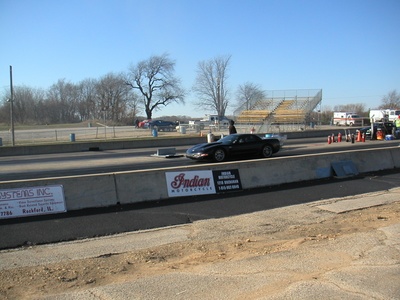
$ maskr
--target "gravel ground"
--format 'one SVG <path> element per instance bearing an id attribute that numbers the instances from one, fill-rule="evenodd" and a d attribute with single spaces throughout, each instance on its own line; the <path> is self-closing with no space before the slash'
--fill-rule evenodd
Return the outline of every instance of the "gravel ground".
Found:
<path id="1" fill-rule="evenodd" d="M 400 188 L 390 190 L 378 193 L 326 200 L 226 218 L 200 221 L 181 226 L 118 235 L 72 242 L 23 248 L 0 252 L 0 299 L 328 299 L 400 299 Z"/>

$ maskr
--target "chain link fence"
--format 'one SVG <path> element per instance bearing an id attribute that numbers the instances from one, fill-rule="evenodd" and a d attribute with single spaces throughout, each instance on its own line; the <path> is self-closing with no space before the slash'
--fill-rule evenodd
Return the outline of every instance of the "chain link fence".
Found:
<path id="1" fill-rule="evenodd" d="M 99 127 L 77 128 L 40 129 L 24 130 L 14 130 L 14 137 L 15 145 L 47 143 L 56 143 L 82 141 L 99 140 L 103 141 L 106 140 L 130 138 L 151 137 L 152 133 L 150 129 L 145 129 L 135 128 L 131 126 L 117 126 L 113 127 Z M 0 131 L 0 137 L 2 141 L 2 145 L 12 145 L 12 135 L 11 131 Z"/>
<path id="2" fill-rule="evenodd" d="M 147 129 L 137 128 L 130 126 L 121 126 L 93 127 L 89 127 L 53 128 L 46 129 L 14 130 L 14 141 L 16 146 L 18 145 L 73 142 L 86 141 L 101 141 L 117 139 L 127 139 L 150 138 L 155 137 L 184 135 L 193 136 L 205 135 L 210 132 L 212 132 L 216 135 L 221 134 L 227 134 L 228 130 L 224 128 L 205 127 L 202 131 L 198 128 L 192 128 L 186 125 L 183 130 L 178 127 L 176 131 L 166 132 L 158 130 L 155 135 L 153 129 L 145 128 Z M 10 131 L 0 131 L 0 146 L 12 146 L 12 132 Z"/>
<path id="3" fill-rule="evenodd" d="M 155 137 L 151 129 L 136 128 L 132 126 L 114 126 L 98 127 L 84 127 L 58 128 L 23 130 L 14 130 L 14 137 L 15 145 L 26 145 L 52 143 L 61 143 L 85 141 L 101 141 L 117 139 L 133 139 L 175 136 L 180 136 L 184 135 L 191 136 L 206 136 L 210 132 L 217 136 L 228 134 L 228 128 L 217 128 L 213 126 L 202 129 L 185 126 L 183 131 L 178 127 L 176 131 L 168 132 L 158 131 Z M 333 126 L 307 126 L 307 124 L 300 125 L 298 124 L 274 125 L 257 124 L 259 125 L 240 125 L 236 126 L 238 133 L 252 133 L 261 134 L 272 133 L 276 134 L 280 133 L 296 131 L 326 129 L 326 127 L 330 128 Z M 0 146 L 12 146 L 12 135 L 11 131 L 3 131 L 0 131 Z"/>

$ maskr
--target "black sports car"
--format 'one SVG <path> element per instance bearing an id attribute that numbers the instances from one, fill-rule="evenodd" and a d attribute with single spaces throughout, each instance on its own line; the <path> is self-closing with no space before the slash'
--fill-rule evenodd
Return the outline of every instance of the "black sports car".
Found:
<path id="1" fill-rule="evenodd" d="M 221 162 L 228 159 L 237 158 L 248 158 L 256 156 L 267 158 L 272 156 L 272 154 L 277 152 L 280 150 L 281 146 L 280 140 L 276 138 L 262 138 L 253 134 L 231 134 L 215 142 L 199 144 L 192 147 L 186 151 L 186 157 L 195 160 L 212 160 L 217 162 Z"/>

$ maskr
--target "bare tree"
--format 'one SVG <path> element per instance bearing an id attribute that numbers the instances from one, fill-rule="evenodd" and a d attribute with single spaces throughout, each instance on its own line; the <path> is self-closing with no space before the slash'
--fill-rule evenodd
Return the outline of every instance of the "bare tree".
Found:
<path id="1" fill-rule="evenodd" d="M 180 85 L 180 80 L 174 76 L 174 72 L 175 62 L 168 58 L 168 54 L 164 54 L 160 56 L 153 56 L 146 60 L 141 61 L 130 68 L 126 84 L 133 89 L 139 92 L 139 93 L 143 98 L 143 104 L 147 118 L 151 120 L 153 112 L 174 102 L 184 103 L 184 92 Z"/>
<path id="2" fill-rule="evenodd" d="M 245 110 L 249 110 L 259 101 L 265 99 L 266 95 L 265 91 L 261 89 L 258 85 L 248 82 L 247 83 L 240 85 L 239 86 L 236 94 L 237 104 L 237 110 L 240 111 Z"/>
<path id="3" fill-rule="evenodd" d="M 117 75 L 110 73 L 101 78 L 96 85 L 96 107 L 101 113 L 105 119 L 109 119 L 115 123 L 119 122 L 125 117 L 126 111 L 127 94 L 130 89 L 125 83 L 125 78 L 121 75 Z"/>
<path id="4" fill-rule="evenodd" d="M 221 117 L 225 116 L 226 110 L 229 102 L 228 99 L 228 90 L 226 87 L 226 83 L 228 76 L 227 71 L 231 56 L 221 57 L 223 56 L 206 61 L 201 61 L 198 65 L 197 75 L 193 90 L 200 99 L 195 103 L 198 107 L 203 108 L 209 111 L 216 111 L 219 116 Z"/>
<path id="5" fill-rule="evenodd" d="M 352 112 L 362 116 L 366 113 L 365 104 L 361 103 L 356 103 L 356 104 L 338 105 L 334 107 L 334 111 L 339 111 Z"/>
<path id="6" fill-rule="evenodd" d="M 386 95 L 382 98 L 381 103 L 382 103 L 379 107 L 379 108 L 384 109 L 400 109 L 400 94 L 398 94 L 396 90 L 392 90 Z"/>
<path id="7" fill-rule="evenodd" d="M 130 92 L 128 93 L 127 104 L 128 114 L 131 116 L 132 120 L 133 120 L 137 119 L 138 115 L 142 112 L 143 107 L 143 103 L 142 102 L 137 94 L 138 93 Z"/>
<path id="8" fill-rule="evenodd" d="M 0 124 L 3 124 L 1 125 L 8 123 L 10 118 L 10 113 L 9 102 L 10 96 L 8 92 L 4 92 L 4 93 L 1 97 L 1 102 L 2 102 L 0 106 Z"/>
<path id="9" fill-rule="evenodd" d="M 44 91 L 40 89 L 36 89 L 25 86 L 17 86 L 13 88 L 14 96 L 14 117 L 16 122 L 21 124 L 25 124 L 31 122 L 40 121 L 40 113 L 37 109 L 37 103 L 44 99 L 45 95 Z"/>
<path id="10" fill-rule="evenodd" d="M 92 79 L 86 79 L 82 81 L 77 85 L 78 92 L 77 107 L 78 114 L 79 112 L 80 120 L 83 121 L 93 119 L 97 117 L 96 114 L 96 87 L 97 81 Z"/>
<path id="11" fill-rule="evenodd" d="M 77 86 L 71 83 L 66 81 L 65 79 L 60 79 L 57 83 L 52 85 L 48 91 L 48 100 L 50 104 L 50 112 L 51 118 L 50 123 L 67 123 L 79 121 L 79 117 L 77 113 L 77 107 L 78 91 Z"/>

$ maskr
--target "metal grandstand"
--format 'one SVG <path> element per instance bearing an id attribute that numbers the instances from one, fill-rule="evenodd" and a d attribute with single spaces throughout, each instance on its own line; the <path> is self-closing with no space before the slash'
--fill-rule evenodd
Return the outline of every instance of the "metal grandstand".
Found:
<path id="1" fill-rule="evenodd" d="M 305 89 L 303 90 L 278 90 L 266 91 L 266 98 L 252 103 L 246 103 L 235 111 L 236 120 L 237 126 L 257 126 L 257 132 L 270 131 L 271 126 L 276 127 L 292 127 L 293 129 L 302 128 L 306 125 L 311 113 L 322 101 L 322 89 Z"/>

